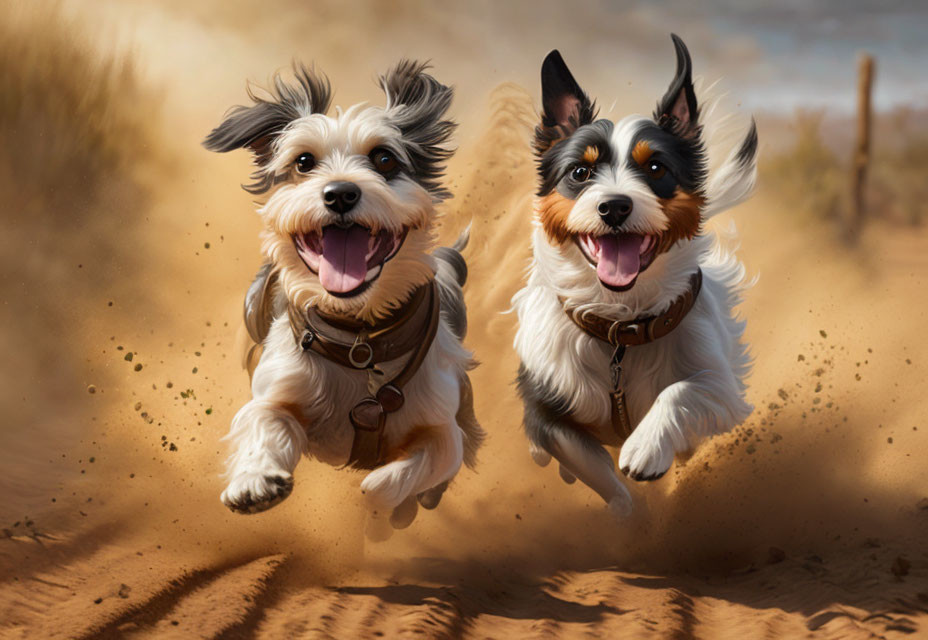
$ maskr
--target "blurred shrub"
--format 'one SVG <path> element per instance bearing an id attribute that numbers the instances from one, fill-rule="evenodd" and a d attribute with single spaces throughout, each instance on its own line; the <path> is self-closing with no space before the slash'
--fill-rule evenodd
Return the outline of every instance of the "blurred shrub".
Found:
<path id="1" fill-rule="evenodd" d="M 872 162 L 869 202 L 873 215 L 886 217 L 894 221 L 916 225 L 924 222 L 928 215 L 928 132 L 914 121 L 916 115 L 910 109 L 902 107 L 887 115 L 887 135 L 877 137 Z"/>
<path id="2" fill-rule="evenodd" d="M 62 18 L 56 2 L 4 0 L 0 2 L 0 194 L 0 217 L 4 225 L 0 240 L 0 350 L 4 355 L 2 369 L 5 384 L 0 390 L 0 414 L 22 430 L 50 421 L 52 406 L 64 417 L 86 396 L 83 368 L 88 335 L 105 330 L 99 313 L 122 287 L 133 285 L 145 262 L 144 244 L 138 240 L 147 208 L 146 191 L 137 179 L 155 154 L 151 124 L 158 109 L 140 84 L 130 58 L 95 50 L 82 26 Z M 46 408 L 44 415 L 34 407 Z"/>
<path id="3" fill-rule="evenodd" d="M 762 185 L 799 214 L 839 219 L 850 205 L 851 172 L 850 159 L 854 142 L 855 124 L 853 120 L 831 121 L 828 136 L 822 132 L 826 113 L 822 110 L 798 110 L 788 125 L 795 138 L 778 152 L 762 156 L 760 168 Z M 892 112 L 875 116 L 866 198 L 866 217 L 888 219 L 898 223 L 921 224 L 928 218 L 928 132 L 925 115 L 906 108 L 899 108 Z"/>
<path id="4" fill-rule="evenodd" d="M 802 214 L 809 214 L 826 218 L 837 218 L 847 199 L 849 169 L 824 142 L 821 130 L 825 112 L 821 110 L 797 110 L 791 125 L 795 133 L 795 143 L 784 152 L 771 156 L 761 156 L 760 172 L 762 184 L 769 188 L 791 208 Z"/>
<path id="5" fill-rule="evenodd" d="M 120 182 L 136 150 L 147 145 L 147 122 L 152 114 L 149 97 L 140 89 L 130 57 L 103 56 L 92 49 L 88 38 L 79 27 L 60 17 L 60 10 L 55 3 L 19 3 L 15 2 L 0 3 L 0 141 L 0 179 L 10 183 L 31 198 L 88 201 L 103 183 Z"/>

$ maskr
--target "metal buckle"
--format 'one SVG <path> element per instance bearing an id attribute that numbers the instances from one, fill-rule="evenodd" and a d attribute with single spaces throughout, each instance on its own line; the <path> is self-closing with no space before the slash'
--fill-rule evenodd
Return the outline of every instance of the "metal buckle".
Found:
<path id="1" fill-rule="evenodd" d="M 657 322 L 660 318 L 660 316 L 654 316 L 647 322 L 646 327 L 646 335 L 649 342 L 656 339 L 654 332 Z"/>
<path id="2" fill-rule="evenodd" d="M 624 357 L 626 349 L 624 345 L 619 344 L 616 347 L 610 360 L 610 366 L 611 380 L 613 391 L 619 390 L 622 371 L 621 362 Z"/>
<path id="3" fill-rule="evenodd" d="M 357 336 L 348 354 L 348 359 L 351 365 L 358 369 L 364 369 L 371 363 L 374 355 L 372 347 L 367 343 L 362 341 L 361 336 Z"/>
<path id="4" fill-rule="evenodd" d="M 315 334 L 311 331 L 307 330 L 304 334 L 301 340 L 301 348 L 305 351 L 309 350 L 315 338 Z"/>

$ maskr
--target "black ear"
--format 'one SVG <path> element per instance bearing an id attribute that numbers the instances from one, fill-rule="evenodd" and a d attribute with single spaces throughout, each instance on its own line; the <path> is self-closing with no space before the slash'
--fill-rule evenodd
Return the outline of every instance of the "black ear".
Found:
<path id="1" fill-rule="evenodd" d="M 677 60 L 676 74 L 667 91 L 658 104 L 654 117 L 660 126 L 682 137 L 690 138 L 699 134 L 698 116 L 698 107 L 692 83 L 692 65 L 690 55 L 686 46 L 676 34 L 671 34 L 675 48 Z"/>
<path id="2" fill-rule="evenodd" d="M 251 107 L 235 106 L 227 114 L 224 120 L 203 140 L 203 146 L 210 151 L 225 152 L 246 147 L 255 154 L 256 163 L 263 166 L 270 158 L 270 143 L 294 118 L 281 105 L 270 102 L 259 101 Z"/>
<path id="3" fill-rule="evenodd" d="M 543 110 L 542 123 L 544 127 L 562 126 L 573 129 L 593 121 L 594 113 L 594 104 L 577 83 L 558 50 L 553 50 L 546 57 L 542 65 L 541 73 Z"/>
<path id="4" fill-rule="evenodd" d="M 331 99 L 331 91 L 327 78 L 296 62 L 292 65 L 297 84 L 287 84 L 278 73 L 273 78 L 272 86 L 260 95 L 249 86 L 247 92 L 253 104 L 249 106 L 236 106 L 230 109 L 222 123 L 204 139 L 203 146 L 210 151 L 225 152 L 246 147 L 253 152 L 258 170 L 251 176 L 256 182 L 242 186 L 251 193 L 264 193 L 274 184 L 274 176 L 266 174 L 263 169 L 271 159 L 273 141 L 293 120 L 315 113 L 323 113 L 328 109 Z"/>
<path id="5" fill-rule="evenodd" d="M 456 127 L 455 123 L 445 117 L 453 98 L 453 89 L 441 83 L 426 72 L 430 64 L 403 59 L 379 79 L 387 98 L 386 114 L 389 121 L 401 131 L 412 166 L 415 179 L 438 200 L 448 197 L 450 193 L 441 186 L 440 179 L 444 171 L 446 161 L 453 155 L 454 150 L 447 146 Z"/>

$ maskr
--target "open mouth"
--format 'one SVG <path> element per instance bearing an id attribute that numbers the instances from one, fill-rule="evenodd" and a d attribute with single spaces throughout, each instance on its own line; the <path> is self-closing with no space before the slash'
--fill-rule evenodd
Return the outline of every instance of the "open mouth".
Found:
<path id="1" fill-rule="evenodd" d="M 610 290 L 619 291 L 627 291 L 633 287 L 639 274 L 649 266 L 655 257 L 658 241 L 656 236 L 622 232 L 596 236 L 588 234 L 577 235 L 577 243 L 585 257 L 595 269 L 602 284 Z"/>
<path id="2" fill-rule="evenodd" d="M 399 232 L 382 230 L 375 234 L 367 227 L 357 224 L 344 227 L 332 225 L 324 227 L 321 232 L 315 231 L 292 235 L 299 255 L 307 267 L 319 276 L 320 283 L 327 292 L 336 297 L 351 297 L 360 294 L 378 278 L 385 263 L 397 254 L 404 241 L 409 228 L 404 228 Z"/>

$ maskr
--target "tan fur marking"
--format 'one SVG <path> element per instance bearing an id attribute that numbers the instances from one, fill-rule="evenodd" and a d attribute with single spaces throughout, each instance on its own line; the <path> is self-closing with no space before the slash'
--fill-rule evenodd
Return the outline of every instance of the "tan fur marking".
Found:
<path id="1" fill-rule="evenodd" d="M 411 429 L 404 439 L 389 449 L 386 459 L 390 461 L 405 459 L 411 455 L 417 450 L 421 449 L 427 441 L 436 439 L 437 428 L 433 426 L 418 426 Z"/>
<path id="2" fill-rule="evenodd" d="M 700 194 L 688 193 L 678 188 L 672 198 L 659 199 L 660 204 L 669 221 L 668 228 L 661 233 L 658 253 L 666 252 L 678 241 L 692 238 L 699 233 L 701 224 L 701 211 L 706 199 Z"/>
<path id="3" fill-rule="evenodd" d="M 594 165 L 597 163 L 600 153 L 598 148 L 594 146 L 587 146 L 582 157 L 582 161 L 590 165 Z"/>
<path id="4" fill-rule="evenodd" d="M 564 243 L 570 236 L 570 232 L 566 227 L 568 217 L 574 205 L 574 201 L 567 199 L 555 190 L 540 199 L 538 206 L 538 216 L 549 239 L 558 244 Z"/>
<path id="5" fill-rule="evenodd" d="M 305 429 L 309 427 L 309 422 L 303 413 L 302 409 L 298 404 L 282 402 L 278 406 L 283 410 L 287 412 Z"/>
<path id="6" fill-rule="evenodd" d="M 653 155 L 653 151 L 650 146 L 647 140 L 640 140 L 635 146 L 631 154 L 634 161 L 640 166 L 644 166 Z"/>

